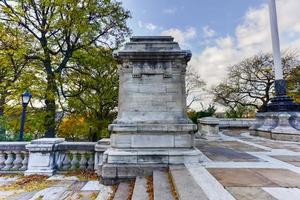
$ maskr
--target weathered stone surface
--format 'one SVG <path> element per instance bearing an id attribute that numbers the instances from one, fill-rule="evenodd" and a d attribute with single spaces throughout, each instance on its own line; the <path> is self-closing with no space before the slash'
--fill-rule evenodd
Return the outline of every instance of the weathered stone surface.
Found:
<path id="1" fill-rule="evenodd" d="M 61 151 L 66 150 L 71 150 L 69 149 L 80 151 L 80 150 L 83 151 L 93 151 L 95 148 L 96 143 L 94 142 L 65 142 L 58 144 L 56 149 Z"/>
<path id="2" fill-rule="evenodd" d="M 128 198 L 129 194 L 129 183 L 123 182 L 121 183 L 120 183 L 113 199 L 114 200 L 124 200 Z"/>
<path id="3" fill-rule="evenodd" d="M 83 187 L 81 190 L 82 191 L 89 191 L 96 190 L 100 190 L 101 186 L 99 182 L 100 181 L 88 181 Z"/>
<path id="4" fill-rule="evenodd" d="M 134 189 L 132 197 L 132 200 L 147 200 L 149 199 L 147 191 L 147 181 L 145 177 L 137 176 L 135 182 Z"/>
<path id="5" fill-rule="evenodd" d="M 9 195 L 9 200 L 27 200 L 33 197 L 34 195 L 37 191 L 33 191 L 31 192 L 27 192 L 23 193 L 10 196 Z"/>
<path id="6" fill-rule="evenodd" d="M 267 178 L 281 187 L 300 187 L 300 175 L 296 173 L 289 170 L 283 169 L 253 169 L 251 170 L 258 174 L 259 174 L 262 176 Z"/>
<path id="7" fill-rule="evenodd" d="M 249 169 L 228 169 L 222 168 L 223 169 L 212 168 L 208 169 L 208 170 L 223 186 L 228 187 L 274 187 L 278 186 L 278 185 L 267 178 L 259 174 L 255 173 L 256 172 Z"/>
<path id="8" fill-rule="evenodd" d="M 300 156 L 272 156 L 272 157 L 282 161 L 287 162 L 298 167 L 300 167 Z"/>
<path id="9" fill-rule="evenodd" d="M 99 191 L 82 191 L 78 192 L 80 191 L 72 192 L 68 191 L 64 193 L 59 199 L 76 200 L 91 200 L 95 199 L 96 196 L 97 198 L 98 192 Z"/>
<path id="10" fill-rule="evenodd" d="M 289 188 L 273 187 L 269 187 L 267 188 L 263 188 L 264 192 L 265 191 L 274 197 L 275 199 L 280 200 L 286 200 L 288 199 L 295 200 L 299 199 L 300 193 L 300 189 L 298 188 Z"/>
<path id="11" fill-rule="evenodd" d="M 20 189 L 16 190 L 12 190 L 4 191 L 0 191 L 0 197 L 4 199 L 9 199 L 10 197 L 10 196 L 19 194 L 25 191 L 22 190 Z"/>
<path id="12" fill-rule="evenodd" d="M 218 139 L 219 127 L 219 121 L 217 118 L 211 117 L 205 117 L 197 120 L 198 122 L 198 129 L 197 138 L 203 138 L 207 139 L 212 140 Z"/>
<path id="13" fill-rule="evenodd" d="M 219 122 L 219 128 L 248 128 L 252 126 L 256 123 L 256 119 L 255 118 L 251 119 L 253 118 L 218 118 Z"/>
<path id="14" fill-rule="evenodd" d="M 17 177 L 0 177 L 0 186 L 7 185 L 14 182 L 15 181 L 20 177 L 15 176 Z"/>
<path id="15" fill-rule="evenodd" d="M 61 180 L 59 181 L 55 181 L 55 184 L 52 186 L 59 187 L 69 187 L 75 183 L 75 181 L 73 180 Z"/>
<path id="16" fill-rule="evenodd" d="M 111 196 L 113 192 L 112 187 L 108 186 L 101 185 L 99 193 L 96 199 L 97 200 L 105 200 L 109 199 L 110 195 Z"/>
<path id="17" fill-rule="evenodd" d="M 57 144 L 64 142 L 64 138 L 41 138 L 43 139 L 32 140 L 30 144 L 26 145 L 26 150 L 27 148 L 29 152 L 29 156 L 27 171 L 23 174 L 27 175 L 36 174 L 52 176 L 56 169 L 55 158 L 55 149 L 57 148 Z"/>
<path id="18" fill-rule="evenodd" d="M 261 113 L 257 113 L 256 118 L 257 118 L 256 122 L 257 123 L 250 127 L 251 132 L 251 135 L 264 137 L 270 139 L 279 140 L 292 141 L 299 142 L 300 140 L 300 113 L 298 112 L 263 112 Z"/>
<path id="19" fill-rule="evenodd" d="M 258 187 L 227 187 L 226 189 L 238 200 L 252 200 L 256 199 L 263 200 L 276 200 L 276 198 L 275 198 L 266 192 L 262 189 Z"/>
<path id="20" fill-rule="evenodd" d="M 77 181 L 75 182 L 67 188 L 69 189 L 67 190 L 74 191 L 78 191 L 82 189 L 87 182 L 88 181 Z"/>
<path id="21" fill-rule="evenodd" d="M 57 175 L 54 175 L 47 179 L 47 180 L 51 180 L 66 181 L 74 181 L 78 180 L 78 177 L 74 176 L 67 176 L 59 174 L 55 174 Z"/>
<path id="22" fill-rule="evenodd" d="M 208 199 L 205 194 L 200 187 L 195 181 L 191 175 L 188 171 L 185 166 L 181 165 L 183 166 L 172 166 L 171 165 L 170 170 L 172 177 L 173 182 L 180 200 L 190 200 L 194 199 L 201 200 L 208 200 Z"/>
<path id="23" fill-rule="evenodd" d="M 1 142 L 0 149 L 0 151 L 26 151 L 26 150 L 25 146 L 30 143 L 28 142 Z"/>
<path id="24" fill-rule="evenodd" d="M 172 193 L 170 185 L 168 179 L 167 173 L 163 171 L 160 171 L 156 170 L 154 171 L 153 172 L 153 181 L 154 195 L 154 199 L 157 200 L 166 200 L 166 199 L 170 200 L 174 199 L 172 195 Z"/>
<path id="25" fill-rule="evenodd" d="M 187 64 L 191 57 L 191 52 L 180 49 L 178 43 L 174 42 L 172 37 L 148 37 L 134 37 L 125 45 L 124 49 L 114 52 L 114 56 L 119 63 L 119 97 L 118 114 L 117 118 L 113 123 L 109 125 L 109 129 L 112 133 L 111 138 L 111 148 L 104 152 L 103 157 L 103 161 L 101 174 L 104 179 L 112 178 L 114 173 L 116 177 L 131 178 L 143 172 L 147 165 L 154 165 L 191 162 L 198 162 L 200 157 L 200 152 L 193 148 L 194 144 L 194 132 L 198 129 L 188 118 L 186 112 L 185 75 Z M 135 165 L 134 171 L 126 167 L 127 164 Z M 144 170 L 135 170 L 139 168 Z M 114 169 L 107 169 L 110 167 Z"/>
<path id="26" fill-rule="evenodd" d="M 261 161 L 260 159 L 254 156 L 242 151 L 238 151 L 234 149 L 230 148 L 229 149 L 227 145 L 223 145 L 221 144 L 223 142 L 218 143 L 208 144 L 197 145 L 197 146 L 201 151 L 204 154 L 210 159 L 214 161 L 224 161 L 243 162 L 257 162 Z"/>
<path id="27" fill-rule="evenodd" d="M 35 194 L 31 199 L 30 197 L 30 200 L 34 200 L 40 198 L 50 200 L 56 200 L 60 198 L 67 189 L 66 187 L 51 187 L 44 189 L 36 193 Z"/>

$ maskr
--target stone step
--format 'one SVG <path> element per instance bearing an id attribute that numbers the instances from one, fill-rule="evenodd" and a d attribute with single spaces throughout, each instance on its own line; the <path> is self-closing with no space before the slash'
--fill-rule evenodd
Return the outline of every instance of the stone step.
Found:
<path id="1" fill-rule="evenodd" d="M 177 192 L 178 198 L 181 200 L 190 200 L 194 199 L 201 200 L 208 200 L 207 196 L 205 194 L 198 184 L 196 182 L 192 176 L 184 165 L 179 165 L 181 166 L 170 166 L 170 171 L 175 188 Z"/>
<path id="2" fill-rule="evenodd" d="M 132 200 L 148 200 L 149 198 L 149 196 L 147 192 L 147 182 L 146 177 L 143 177 L 139 176 L 137 177 L 136 177 L 133 193 Z"/>
<path id="3" fill-rule="evenodd" d="M 121 182 L 118 187 L 113 199 L 114 200 L 126 200 L 128 198 L 129 194 L 129 183 L 125 182 Z"/>
<path id="4" fill-rule="evenodd" d="M 157 170 L 153 171 L 153 184 L 154 196 L 154 200 L 173 200 L 174 198 L 172 194 L 167 172 L 163 171 L 162 171 Z"/>

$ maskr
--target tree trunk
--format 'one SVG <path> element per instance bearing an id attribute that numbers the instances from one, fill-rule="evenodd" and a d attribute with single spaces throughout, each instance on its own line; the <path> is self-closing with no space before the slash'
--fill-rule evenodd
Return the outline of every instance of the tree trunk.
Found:
<path id="1" fill-rule="evenodd" d="M 5 101 L 6 99 L 4 98 L 6 98 L 5 95 L 2 94 L 0 98 L 0 118 L 3 117 L 4 113 L 4 109 Z M 0 135 L 6 134 L 5 133 L 5 127 L 4 129 L 3 124 L 0 123 Z"/>
<path id="2" fill-rule="evenodd" d="M 56 89 L 55 74 L 52 72 L 48 72 L 47 75 L 47 86 L 45 98 L 46 110 L 46 114 L 44 123 L 46 130 L 45 137 L 50 138 L 51 138 L 55 137 L 56 121 L 55 122 L 56 110 L 56 106 L 55 101 L 56 93 L 57 87 Z"/>
<path id="3" fill-rule="evenodd" d="M 1 118 L 4 114 L 4 110 L 5 100 L 6 100 L 5 95 L 1 94 L 0 101 L 0 116 Z"/>

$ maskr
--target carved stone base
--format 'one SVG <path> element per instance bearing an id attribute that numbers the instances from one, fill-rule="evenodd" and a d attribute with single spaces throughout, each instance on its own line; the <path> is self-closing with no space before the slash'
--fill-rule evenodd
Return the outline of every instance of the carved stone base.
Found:
<path id="1" fill-rule="evenodd" d="M 111 148 L 104 152 L 104 161 L 102 166 L 99 166 L 101 172 L 102 180 L 107 184 L 114 183 L 122 179 L 129 179 L 134 178 L 137 176 L 146 176 L 151 174 L 154 169 L 165 168 L 169 166 L 174 164 L 193 163 L 199 163 L 201 153 L 198 149 L 194 148 L 185 149 L 148 149 L 123 149 L 123 150 Z"/>
<path id="2" fill-rule="evenodd" d="M 255 125 L 250 128 L 250 134 L 256 136 L 264 137 L 265 138 L 277 140 L 296 141 L 300 141 L 300 112 L 260 112 L 262 113 L 257 113 L 256 117 L 257 121 L 256 121 Z"/>

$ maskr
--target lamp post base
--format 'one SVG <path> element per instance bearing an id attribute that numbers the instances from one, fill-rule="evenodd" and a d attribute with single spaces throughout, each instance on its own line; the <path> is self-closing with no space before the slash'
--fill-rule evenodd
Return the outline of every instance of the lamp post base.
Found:
<path id="1" fill-rule="evenodd" d="M 292 98 L 286 95 L 286 80 L 275 80 L 275 88 L 276 96 L 270 100 L 266 107 L 256 114 L 256 122 L 250 129 L 250 133 L 251 135 L 263 137 L 276 140 L 282 140 L 300 142 L 300 104 L 294 102 Z"/>
<path id="2" fill-rule="evenodd" d="M 258 112 L 256 115 L 256 123 L 251 127 L 250 128 L 250 134 L 254 136 L 257 136 L 275 140 L 279 140 L 299 142 L 300 140 L 300 112 Z"/>
<path id="3" fill-rule="evenodd" d="M 262 112 L 293 112 L 297 111 L 300 112 L 300 104 L 295 103 L 292 98 L 286 95 L 282 96 L 277 96 L 271 99 L 270 102 Z"/>

